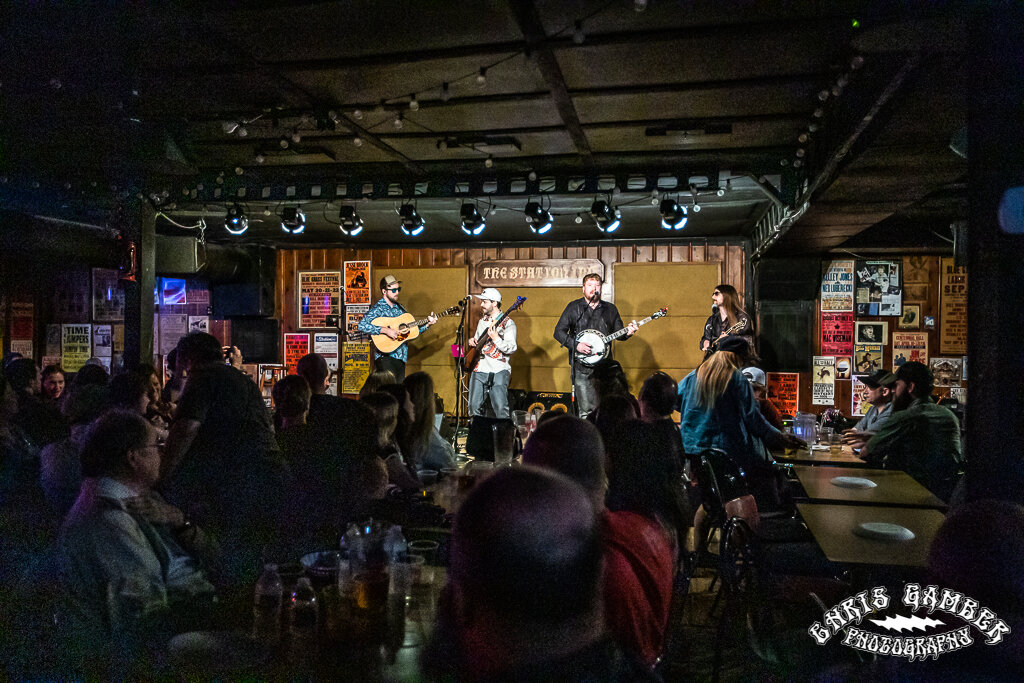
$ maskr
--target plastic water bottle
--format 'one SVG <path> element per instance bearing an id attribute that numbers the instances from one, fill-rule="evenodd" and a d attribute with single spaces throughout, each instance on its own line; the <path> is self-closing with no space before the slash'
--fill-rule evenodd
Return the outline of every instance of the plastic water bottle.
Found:
<path id="1" fill-rule="evenodd" d="M 258 641 L 271 646 L 276 645 L 280 639 L 280 633 L 283 585 L 276 564 L 266 564 L 256 584 L 254 603 L 254 636 Z"/>
<path id="2" fill-rule="evenodd" d="M 407 542 L 404 536 L 400 525 L 394 525 L 388 531 L 385 537 L 383 548 L 386 555 L 387 555 L 389 564 L 393 564 L 397 561 L 406 557 L 407 553 Z"/>
<path id="3" fill-rule="evenodd" d="M 292 658 L 296 663 L 310 663 L 317 653 L 318 613 L 317 596 L 307 577 L 300 577 L 291 596 L 288 613 L 289 647 Z"/>

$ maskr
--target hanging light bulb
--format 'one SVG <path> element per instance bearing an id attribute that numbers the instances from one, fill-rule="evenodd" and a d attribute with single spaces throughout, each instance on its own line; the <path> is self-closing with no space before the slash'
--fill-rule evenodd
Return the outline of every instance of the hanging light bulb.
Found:
<path id="1" fill-rule="evenodd" d="M 538 177 L 536 172 L 531 170 L 528 174 L 528 180 L 532 182 L 537 180 L 537 176 Z"/>
<path id="2" fill-rule="evenodd" d="M 583 25 L 581 20 L 574 21 L 574 27 L 572 35 L 572 39 L 574 43 L 578 45 L 582 44 L 585 40 L 585 35 L 582 27 Z"/>
<path id="3" fill-rule="evenodd" d="M 415 93 L 410 95 L 409 109 L 412 111 L 419 111 L 420 106 Z"/>
<path id="4" fill-rule="evenodd" d="M 441 88 L 441 92 L 440 97 L 443 102 L 448 102 L 450 98 L 450 91 L 448 82 L 443 82 Z"/>
<path id="5" fill-rule="evenodd" d="M 493 158 L 489 155 L 485 160 L 484 164 L 486 168 L 490 168 L 493 167 Z"/>
<path id="6" fill-rule="evenodd" d="M 255 158 L 255 161 L 259 164 L 263 164 L 265 161 L 265 156 L 262 154 L 257 154 Z"/>
<path id="7" fill-rule="evenodd" d="M 290 137 L 291 141 L 297 144 L 301 142 L 301 134 L 297 128 L 293 130 L 293 131 Z"/>
<path id="8" fill-rule="evenodd" d="M 358 120 L 362 120 L 364 115 L 363 114 L 362 110 L 358 109 L 354 110 L 352 115 L 354 119 Z"/>
<path id="9" fill-rule="evenodd" d="M 281 149 L 288 149 L 290 143 L 289 143 L 288 139 L 284 138 L 280 138 L 279 145 Z"/>
<path id="10" fill-rule="evenodd" d="M 247 137 L 248 133 L 247 128 L 243 126 L 239 126 L 237 130 L 237 135 L 240 137 Z"/>
<path id="11" fill-rule="evenodd" d="M 396 116 L 393 122 L 395 129 L 402 129 L 404 125 L 403 115 L 400 111 Z"/>
<path id="12" fill-rule="evenodd" d="M 480 87 L 484 87 L 487 82 L 487 75 L 486 77 L 487 67 L 481 67 L 476 77 L 476 82 Z"/>
<path id="13" fill-rule="evenodd" d="M 244 174 L 244 169 L 239 166 L 234 169 L 235 174 L 240 176 Z"/>
<path id="14" fill-rule="evenodd" d="M 363 146 L 363 142 L 362 138 L 358 135 L 357 135 L 355 136 L 354 136 L 352 141 L 354 146 L 359 147 Z"/>

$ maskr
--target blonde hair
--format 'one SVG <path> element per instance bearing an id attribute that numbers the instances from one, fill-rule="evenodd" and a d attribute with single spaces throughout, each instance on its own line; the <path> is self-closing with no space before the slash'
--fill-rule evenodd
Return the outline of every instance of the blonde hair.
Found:
<path id="1" fill-rule="evenodd" d="M 709 410 L 714 407 L 719 397 L 723 395 L 733 375 L 734 371 L 740 367 L 740 359 L 738 355 L 732 352 L 719 350 L 715 353 L 697 369 L 697 395 L 698 405 Z"/>

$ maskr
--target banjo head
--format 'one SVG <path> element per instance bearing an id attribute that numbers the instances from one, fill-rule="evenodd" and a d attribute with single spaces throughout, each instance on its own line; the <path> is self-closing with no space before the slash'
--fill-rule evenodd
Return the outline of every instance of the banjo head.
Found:
<path id="1" fill-rule="evenodd" d="M 593 366 L 600 362 L 605 357 L 607 350 L 607 344 L 603 340 L 603 335 L 599 332 L 595 330 L 585 330 L 576 335 L 576 340 L 577 344 L 581 342 L 589 344 L 592 350 L 591 354 L 587 356 L 577 354 L 576 358 L 578 362 L 588 366 Z"/>

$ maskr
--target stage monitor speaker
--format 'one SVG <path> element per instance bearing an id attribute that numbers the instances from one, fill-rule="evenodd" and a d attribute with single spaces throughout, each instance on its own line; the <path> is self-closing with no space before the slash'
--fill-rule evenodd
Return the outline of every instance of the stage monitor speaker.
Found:
<path id="1" fill-rule="evenodd" d="M 274 364 L 279 362 L 279 349 L 280 335 L 279 322 L 272 318 L 236 318 L 231 320 L 231 339 L 232 345 L 236 346 L 241 350 L 245 363 L 257 363 Z"/>
<path id="2" fill-rule="evenodd" d="M 521 409 L 531 412 L 538 407 L 544 411 L 560 409 L 571 415 L 572 407 L 572 395 L 568 392 L 527 392 L 525 405 Z"/>
<path id="3" fill-rule="evenodd" d="M 274 312 L 275 285 L 276 281 L 276 258 L 274 250 L 268 247 L 254 247 L 249 249 L 250 261 L 249 267 L 242 282 L 213 285 L 212 290 L 212 302 L 215 317 L 260 316 L 272 316 Z"/>
<path id="4" fill-rule="evenodd" d="M 479 416 L 474 416 L 471 421 L 466 440 L 466 452 L 477 460 L 494 461 L 493 444 L 493 425 L 501 423 L 513 424 L 512 420 Z"/>

